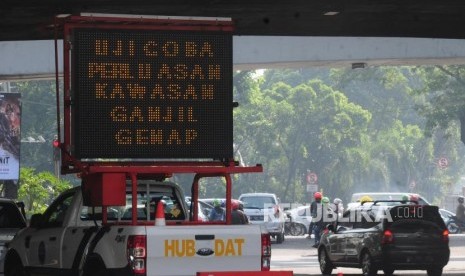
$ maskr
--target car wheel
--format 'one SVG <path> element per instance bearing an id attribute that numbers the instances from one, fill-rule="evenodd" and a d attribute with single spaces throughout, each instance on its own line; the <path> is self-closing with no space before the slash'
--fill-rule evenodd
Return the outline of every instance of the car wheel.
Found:
<path id="1" fill-rule="evenodd" d="M 372 276 L 377 275 L 377 270 L 373 263 L 371 256 L 368 252 L 364 252 L 362 256 L 361 262 L 362 270 L 362 274 L 365 276 Z"/>
<path id="2" fill-rule="evenodd" d="M 318 258 L 320 269 L 322 274 L 325 275 L 331 275 L 333 268 L 333 266 L 329 258 L 325 249 L 326 248 L 321 248 L 319 251 Z"/>
<path id="3" fill-rule="evenodd" d="M 296 236 L 297 228 L 295 224 L 296 223 L 291 222 L 289 226 L 289 234 L 292 236 Z"/>
<path id="4" fill-rule="evenodd" d="M 305 235 L 307 231 L 305 226 L 303 225 L 299 225 L 300 233 L 299 231 L 299 236 L 304 235 Z"/>
<path id="5" fill-rule="evenodd" d="M 435 267 L 433 268 L 427 269 L 427 275 L 430 276 L 441 276 L 443 271 L 443 269 L 439 267 Z"/>
<path id="6" fill-rule="evenodd" d="M 298 224 L 291 222 L 290 226 L 290 230 L 289 232 L 292 236 L 296 236 L 300 235 L 300 229 Z"/>
<path id="7" fill-rule="evenodd" d="M 447 228 L 449 232 L 449 233 L 454 234 L 455 234 L 459 233 L 460 229 L 459 228 L 455 223 L 449 223 L 451 222 L 447 223 Z"/>
<path id="8" fill-rule="evenodd" d="M 83 275 L 86 276 L 108 276 L 108 273 L 106 269 L 104 264 L 100 261 L 95 259 L 90 259 L 92 260 L 88 261 L 84 267 Z"/>
<path id="9" fill-rule="evenodd" d="M 389 275 L 390 276 L 394 274 L 394 269 L 390 268 L 384 268 L 383 271 L 385 275 Z"/>

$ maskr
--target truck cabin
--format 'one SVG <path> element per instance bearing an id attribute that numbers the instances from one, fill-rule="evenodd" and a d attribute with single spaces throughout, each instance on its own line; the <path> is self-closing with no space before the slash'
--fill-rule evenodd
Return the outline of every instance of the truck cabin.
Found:
<path id="1" fill-rule="evenodd" d="M 102 224 L 130 224 L 134 225 L 145 224 L 154 224 L 156 207 L 158 203 L 163 201 L 166 224 L 231 224 L 231 209 L 232 187 L 231 173 L 262 172 L 261 164 L 255 167 L 238 167 L 234 166 L 228 167 L 199 167 L 195 166 L 186 168 L 176 166 L 173 171 L 161 173 L 154 173 L 149 171 L 133 172 L 114 172 L 92 173 L 83 177 L 82 183 L 84 206 L 81 213 L 81 220 L 102 220 Z M 224 178 L 225 188 L 226 208 L 226 221 L 210 221 L 206 222 L 199 219 L 199 185 L 200 179 L 209 177 Z M 182 190 L 177 184 L 167 180 L 177 169 L 185 173 L 195 173 L 191 189 L 191 198 L 190 210 L 186 207 L 185 196 Z M 207 172 L 195 172 L 201 170 Z M 146 167 L 140 170 L 147 170 Z M 155 170 L 160 168 L 150 168 Z"/>

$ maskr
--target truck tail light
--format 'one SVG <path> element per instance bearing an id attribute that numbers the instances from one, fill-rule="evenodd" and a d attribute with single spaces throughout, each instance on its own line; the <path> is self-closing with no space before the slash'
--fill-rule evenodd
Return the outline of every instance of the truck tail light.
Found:
<path id="1" fill-rule="evenodd" d="M 146 249 L 146 235 L 129 235 L 127 243 L 127 255 L 128 261 L 135 275 L 140 275 L 138 276 L 146 275 L 146 258 L 147 254 Z"/>
<path id="2" fill-rule="evenodd" d="M 388 229 L 384 231 L 381 243 L 384 244 L 392 244 L 393 242 L 393 233 Z"/>
<path id="3" fill-rule="evenodd" d="M 261 236 L 261 249 L 262 247 L 261 254 L 261 270 L 264 271 L 268 271 L 270 270 L 271 250 L 271 241 L 269 233 L 262 233 Z"/>

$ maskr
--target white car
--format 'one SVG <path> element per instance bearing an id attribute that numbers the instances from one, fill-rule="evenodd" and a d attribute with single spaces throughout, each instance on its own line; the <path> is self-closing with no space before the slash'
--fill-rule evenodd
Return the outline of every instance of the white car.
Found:
<path id="1" fill-rule="evenodd" d="M 309 233 L 309 227 L 312 219 L 310 211 L 310 206 L 300 206 L 286 211 L 291 217 L 292 221 L 295 222 L 299 223 L 305 226 L 305 233 Z"/>
<path id="2" fill-rule="evenodd" d="M 247 193 L 239 196 L 239 200 L 243 202 L 244 206 L 244 213 L 248 216 L 250 224 L 264 224 L 272 237 L 275 238 L 277 243 L 281 243 L 284 241 L 285 221 L 285 213 L 279 205 L 279 201 L 276 195 L 271 193 Z"/>
<path id="3" fill-rule="evenodd" d="M 202 200 L 198 200 L 198 219 L 205 222 L 209 221 L 209 216 L 211 211 L 214 207 L 210 204 Z M 190 200 L 186 200 L 186 202 L 189 208 L 189 212 L 192 212 L 192 208 L 191 204 L 192 202 Z"/>

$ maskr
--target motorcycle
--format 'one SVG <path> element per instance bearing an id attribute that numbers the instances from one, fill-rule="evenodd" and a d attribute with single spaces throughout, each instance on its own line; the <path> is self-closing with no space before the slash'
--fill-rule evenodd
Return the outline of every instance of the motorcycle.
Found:
<path id="1" fill-rule="evenodd" d="M 446 224 L 448 231 L 452 234 L 456 234 L 460 233 L 465 232 L 465 222 L 457 220 L 456 216 L 449 216 L 449 218 Z"/>
<path id="2" fill-rule="evenodd" d="M 305 235 L 307 231 L 307 229 L 305 225 L 299 222 L 297 222 L 292 220 L 292 216 L 288 213 L 286 213 L 285 228 L 284 234 L 286 235 L 297 236 Z"/>

